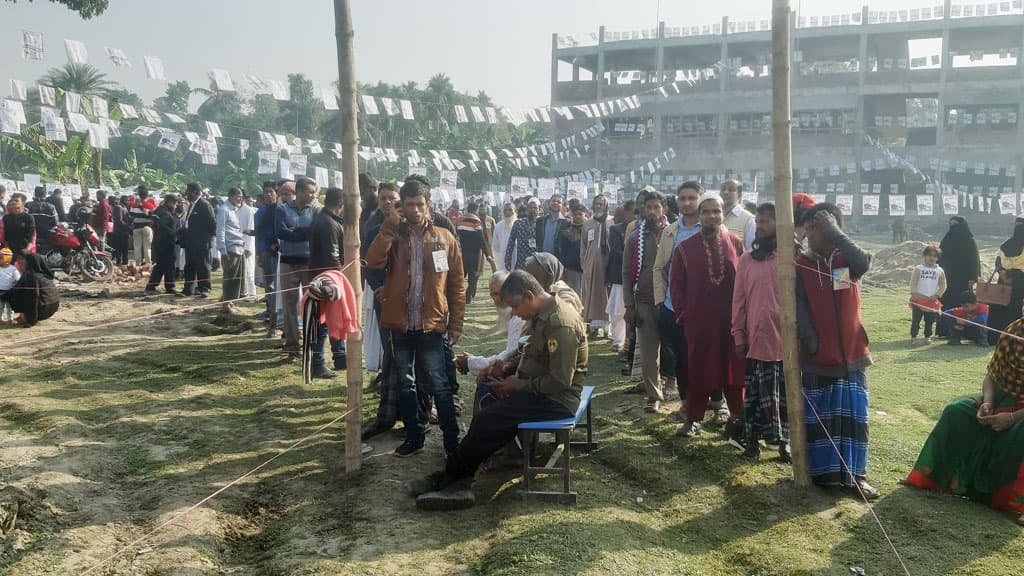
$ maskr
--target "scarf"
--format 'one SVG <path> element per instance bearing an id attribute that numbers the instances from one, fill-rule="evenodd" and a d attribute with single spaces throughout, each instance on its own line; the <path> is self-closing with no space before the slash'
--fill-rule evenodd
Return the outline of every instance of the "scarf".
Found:
<path id="1" fill-rule="evenodd" d="M 643 259 L 644 252 L 645 236 L 647 230 L 648 220 L 644 217 L 637 226 L 637 239 L 635 244 L 632 265 L 632 279 L 634 291 L 638 281 Z M 661 232 L 667 224 L 667 219 L 663 216 L 655 227 L 659 236 Z"/>
<path id="2" fill-rule="evenodd" d="M 752 246 L 751 256 L 754 260 L 763 261 L 767 259 L 777 248 L 777 239 L 774 235 L 767 238 L 758 238 L 753 241 Z"/>

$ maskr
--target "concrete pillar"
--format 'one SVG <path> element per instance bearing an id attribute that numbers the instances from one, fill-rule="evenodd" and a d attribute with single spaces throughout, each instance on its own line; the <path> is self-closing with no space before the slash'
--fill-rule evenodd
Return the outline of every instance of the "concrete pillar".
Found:
<path id="1" fill-rule="evenodd" d="M 558 47 L 558 37 L 557 33 L 552 33 L 552 40 L 551 63 L 551 101 L 553 105 L 556 99 L 558 79 L 558 59 L 557 55 Z M 575 77 L 576 70 L 574 66 L 574 75 Z M 579 79 L 574 77 L 574 80 Z"/>
<path id="2" fill-rule="evenodd" d="M 660 86 L 665 84 L 664 69 L 664 52 L 665 30 L 665 22 L 661 21 L 658 26 L 657 43 L 655 54 L 655 65 L 656 85 Z M 655 144 L 656 150 L 660 153 L 663 149 L 663 119 L 662 114 L 655 112 L 654 117 Z M 659 93 L 658 98 L 661 98 Z"/>
<path id="3" fill-rule="evenodd" d="M 605 40 L 605 26 L 601 25 L 599 29 L 598 48 L 598 61 L 596 83 L 597 88 L 596 91 L 597 101 L 603 100 L 604 89 L 605 57 L 604 38 Z M 601 162 L 602 145 L 602 138 L 594 138 L 595 160 L 595 168 L 604 172 L 608 170 Z"/>
<path id="4" fill-rule="evenodd" d="M 728 28 L 729 20 L 727 16 L 723 16 L 722 21 L 722 25 L 720 51 L 720 62 L 723 68 L 719 72 L 720 76 L 719 81 L 719 88 L 723 103 L 728 87 L 728 73 L 725 71 L 729 64 L 728 39 Z M 718 149 L 724 151 L 727 145 L 728 125 L 729 116 L 725 110 L 721 109 L 718 114 L 718 125 L 719 129 L 718 138 Z M 722 168 L 725 166 L 717 166 L 717 168 Z"/>

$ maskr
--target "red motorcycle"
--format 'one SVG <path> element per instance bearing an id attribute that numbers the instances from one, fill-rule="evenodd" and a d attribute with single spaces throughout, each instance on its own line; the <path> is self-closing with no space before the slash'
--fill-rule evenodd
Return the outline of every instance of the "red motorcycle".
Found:
<path id="1" fill-rule="evenodd" d="M 113 278 L 115 268 L 111 257 L 101 249 L 100 240 L 94 229 L 85 223 L 73 229 L 68 224 L 60 223 L 51 232 L 51 250 L 45 254 L 45 260 L 52 269 L 61 268 L 68 276 L 80 271 L 89 280 L 107 281 Z"/>

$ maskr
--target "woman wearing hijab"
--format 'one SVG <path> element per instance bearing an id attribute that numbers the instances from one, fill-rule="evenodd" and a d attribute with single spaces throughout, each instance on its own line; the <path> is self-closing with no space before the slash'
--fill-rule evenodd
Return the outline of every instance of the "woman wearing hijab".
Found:
<path id="1" fill-rule="evenodd" d="M 988 326 L 996 330 L 1004 330 L 1017 319 L 1021 318 L 1024 301 L 1024 217 L 1017 217 L 1015 223 L 1013 235 L 1001 245 L 996 258 L 995 268 L 999 278 L 999 283 L 1012 286 L 1010 301 L 1006 306 L 996 305 L 991 305 Z M 1000 336 L 998 332 L 990 331 L 988 336 L 990 345 L 995 345 Z"/>
<path id="2" fill-rule="evenodd" d="M 583 305 L 578 295 L 567 283 L 562 280 L 566 268 L 552 253 L 538 252 L 527 258 L 524 267 L 525 271 L 535 277 L 542 286 L 550 293 L 557 296 L 567 303 L 571 304 L 578 312 L 582 313 Z"/>
<path id="3" fill-rule="evenodd" d="M 945 272 L 947 283 L 947 289 L 941 298 L 942 308 L 948 309 L 963 305 L 961 296 L 964 291 L 972 290 L 980 275 L 980 259 L 976 243 L 966 220 L 960 216 L 952 216 L 949 222 L 949 229 L 940 244 L 940 258 L 938 263 Z M 946 336 L 944 323 L 940 323 L 940 331 L 939 336 Z"/>

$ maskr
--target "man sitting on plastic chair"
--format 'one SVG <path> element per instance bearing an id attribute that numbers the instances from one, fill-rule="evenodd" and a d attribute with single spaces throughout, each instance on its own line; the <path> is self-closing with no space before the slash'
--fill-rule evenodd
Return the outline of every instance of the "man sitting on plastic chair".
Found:
<path id="1" fill-rule="evenodd" d="M 515 271 L 508 276 L 500 290 L 501 301 L 512 309 L 513 314 L 527 321 L 530 339 L 524 350 L 516 374 L 489 384 L 496 401 L 482 408 L 474 418 L 469 430 L 457 448 L 447 459 L 445 470 L 433 473 L 424 479 L 407 484 L 409 493 L 417 499 L 417 508 L 432 510 L 451 510 L 471 507 L 476 501 L 470 489 L 472 478 L 481 463 L 515 438 L 519 424 L 530 421 L 572 418 L 578 406 L 588 363 L 586 329 L 581 316 L 573 307 L 547 292 L 534 277 L 523 271 Z"/>

